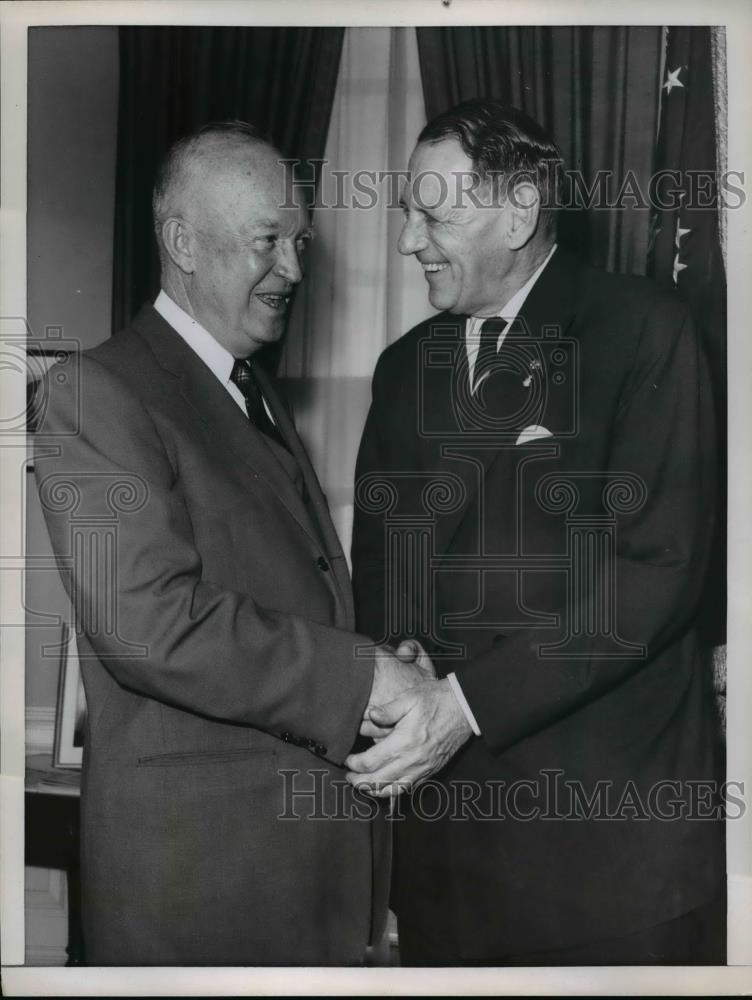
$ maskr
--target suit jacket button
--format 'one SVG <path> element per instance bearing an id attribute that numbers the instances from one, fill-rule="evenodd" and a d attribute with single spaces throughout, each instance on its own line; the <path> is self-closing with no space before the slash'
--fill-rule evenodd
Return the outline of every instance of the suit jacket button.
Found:
<path id="1" fill-rule="evenodd" d="M 285 742 L 292 742 L 294 737 L 288 732 L 286 731 L 280 734 L 280 738 Z"/>
<path id="2" fill-rule="evenodd" d="M 327 747 L 321 744 L 317 744 L 314 748 L 314 753 L 320 756 L 325 756 L 327 753 Z"/>
<path id="3" fill-rule="evenodd" d="M 329 564 L 327 560 L 323 556 L 319 556 L 317 560 L 317 565 L 320 570 L 325 571 L 329 571 Z"/>

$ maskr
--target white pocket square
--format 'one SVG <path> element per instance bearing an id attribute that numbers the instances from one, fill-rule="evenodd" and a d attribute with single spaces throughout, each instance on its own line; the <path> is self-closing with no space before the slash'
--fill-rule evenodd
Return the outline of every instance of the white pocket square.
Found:
<path id="1" fill-rule="evenodd" d="M 539 425 L 530 425 L 522 430 L 517 439 L 514 445 L 526 444 L 534 440 L 553 436 L 551 431 L 544 427 Z"/>

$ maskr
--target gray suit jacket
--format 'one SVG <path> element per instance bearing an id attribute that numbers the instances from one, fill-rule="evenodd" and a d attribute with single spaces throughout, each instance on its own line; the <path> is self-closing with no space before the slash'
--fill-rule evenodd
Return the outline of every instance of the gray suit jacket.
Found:
<path id="1" fill-rule="evenodd" d="M 380 924 L 384 906 L 371 889 L 385 881 L 383 828 L 373 840 L 373 810 L 352 796 L 341 766 L 355 740 L 372 681 L 372 659 L 355 651 L 369 640 L 356 634 L 347 566 L 321 490 L 287 413 L 269 383 L 262 387 L 299 470 L 297 486 L 273 444 L 253 427 L 202 361 L 150 306 L 125 331 L 49 374 L 42 397 L 44 410 L 36 443 L 36 474 L 51 538 L 76 614 L 79 650 L 89 710 L 83 773 L 82 828 L 83 905 L 87 959 L 92 964 L 344 964 L 361 962 L 371 928 Z"/>

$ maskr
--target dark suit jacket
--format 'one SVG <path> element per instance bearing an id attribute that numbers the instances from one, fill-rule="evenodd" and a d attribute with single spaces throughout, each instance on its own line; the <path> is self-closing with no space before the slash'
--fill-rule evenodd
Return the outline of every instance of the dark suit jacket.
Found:
<path id="1" fill-rule="evenodd" d="M 464 318 L 441 314 L 416 327 L 384 351 L 374 375 L 372 403 L 357 463 L 358 494 L 353 541 L 353 571 L 358 627 L 376 638 L 398 638 L 398 631 L 422 634 L 441 674 L 454 670 L 481 729 L 439 776 L 451 796 L 427 787 L 411 816 L 398 824 L 392 902 L 399 915 L 425 928 L 426 937 L 451 943 L 456 959 L 481 960 L 621 936 L 686 912 L 709 898 L 724 875 L 721 822 L 687 817 L 697 785 L 717 778 L 712 691 L 694 623 L 712 533 L 714 467 L 713 413 L 706 369 L 690 319 L 681 303 L 647 280 L 597 273 L 558 249 L 529 296 L 477 404 L 463 390 Z M 433 573 L 396 569 L 400 547 L 415 560 L 421 544 L 432 551 Z M 543 425 L 553 436 L 516 445 L 521 429 Z M 412 516 L 424 539 L 410 548 L 404 540 Z"/>
<path id="2" fill-rule="evenodd" d="M 254 428 L 207 367 L 150 306 L 145 308 L 129 329 L 49 374 L 45 412 L 37 438 L 36 473 L 49 530 L 80 628 L 79 649 L 88 705 L 82 804 L 83 905 L 87 959 L 92 964 L 344 964 L 361 962 L 371 929 L 374 871 L 371 821 L 351 817 L 353 804 L 341 765 L 354 743 L 372 682 L 372 663 L 355 652 L 367 640 L 355 633 L 348 569 L 316 477 L 272 385 L 262 386 L 296 462 Z"/>

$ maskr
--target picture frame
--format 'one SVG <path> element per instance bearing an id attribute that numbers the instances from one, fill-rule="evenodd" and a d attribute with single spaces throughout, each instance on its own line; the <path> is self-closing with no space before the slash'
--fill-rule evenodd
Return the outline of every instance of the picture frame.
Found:
<path id="1" fill-rule="evenodd" d="M 82 768 L 83 744 L 83 736 L 86 719 L 86 701 L 80 669 L 74 631 L 64 624 L 60 650 L 60 660 L 53 749 L 53 764 L 54 768 L 77 769 Z"/>

